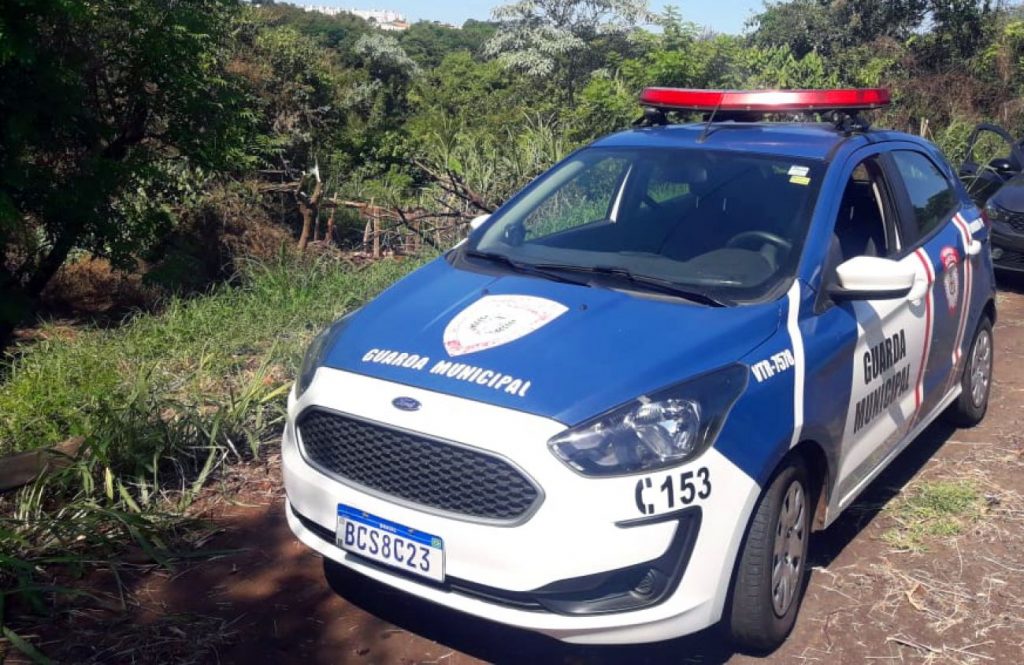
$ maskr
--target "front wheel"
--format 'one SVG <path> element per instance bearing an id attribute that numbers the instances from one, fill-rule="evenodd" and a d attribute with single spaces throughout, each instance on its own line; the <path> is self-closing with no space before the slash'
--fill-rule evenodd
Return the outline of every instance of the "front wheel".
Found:
<path id="1" fill-rule="evenodd" d="M 991 320 L 984 316 L 979 325 L 969 351 L 961 379 L 961 393 L 957 400 L 946 410 L 944 417 L 949 423 L 959 427 L 972 427 L 980 423 L 986 413 L 989 399 L 993 366 L 994 349 Z"/>
<path id="2" fill-rule="evenodd" d="M 778 471 L 760 498 L 740 552 L 729 602 L 728 634 L 738 648 L 758 653 L 770 652 L 780 646 L 793 628 L 806 583 L 806 563 L 810 525 L 811 496 L 806 467 L 799 458 L 789 461 Z"/>

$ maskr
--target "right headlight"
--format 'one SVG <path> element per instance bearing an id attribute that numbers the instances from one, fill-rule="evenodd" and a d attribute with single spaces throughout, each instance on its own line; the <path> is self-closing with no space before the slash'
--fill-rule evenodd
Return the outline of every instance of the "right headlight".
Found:
<path id="1" fill-rule="evenodd" d="M 305 354 L 296 379 L 295 390 L 296 399 L 300 397 L 308 388 L 312 381 L 318 368 L 323 364 L 327 354 L 333 346 L 338 336 L 347 324 L 349 318 L 358 310 L 354 310 L 333 323 L 326 329 L 317 335 L 310 344 Z"/>
<path id="2" fill-rule="evenodd" d="M 735 364 L 703 375 L 681 384 L 635 400 L 556 436 L 549 441 L 550 450 L 570 467 L 587 476 L 611 476 L 651 471 L 681 464 L 697 457 L 713 444 L 730 410 L 746 387 L 749 370 L 745 365 Z"/>
<path id="3" fill-rule="evenodd" d="M 988 201 L 983 209 L 983 217 L 990 225 L 992 222 L 1005 223 L 1009 222 L 1010 213 L 1006 210 L 990 201 Z"/>

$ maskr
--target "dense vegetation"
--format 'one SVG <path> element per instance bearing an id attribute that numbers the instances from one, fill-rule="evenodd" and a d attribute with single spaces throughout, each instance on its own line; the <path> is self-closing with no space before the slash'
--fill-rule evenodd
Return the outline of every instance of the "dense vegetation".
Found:
<path id="1" fill-rule="evenodd" d="M 349 245 L 363 240 L 361 221 L 343 201 L 374 202 L 398 230 L 383 238 L 384 249 L 404 246 L 403 234 L 416 233 L 421 244 L 445 245 L 464 219 L 491 209 L 555 158 L 600 134 L 626 126 L 639 115 L 635 96 L 646 84 L 709 87 L 813 87 L 843 85 L 888 85 L 899 101 L 882 121 L 917 132 L 926 120 L 931 134 L 955 159 L 971 123 L 987 117 L 1024 131 L 1021 93 L 1024 22 L 1018 9 L 993 0 L 915 0 L 885 1 L 795 0 L 767 4 L 742 35 L 713 34 L 687 21 L 676 9 L 652 16 L 645 0 L 521 0 L 496 8 L 493 22 L 469 22 L 459 30 L 423 21 L 396 37 L 352 16 L 327 17 L 282 4 L 242 5 L 235 0 L 190 0 L 168 4 L 154 0 L 9 0 L 0 11 L 0 340 L 33 315 L 46 286 L 69 260 L 84 254 L 107 257 L 117 269 L 136 270 L 142 263 L 149 278 L 172 289 L 199 264 L 206 278 L 226 261 L 222 236 L 244 233 L 224 219 L 266 220 L 289 230 L 302 246 L 325 239 Z"/>
<path id="2" fill-rule="evenodd" d="M 0 502 L 0 628 L 8 638 L 3 601 L 18 597 L 43 612 L 53 565 L 95 559 L 135 540 L 158 561 L 172 556 L 176 516 L 224 458 L 250 458 L 275 437 L 293 364 L 314 330 L 418 264 L 418 257 L 355 267 L 335 250 L 366 244 L 368 212 L 382 222 L 377 245 L 397 253 L 430 252 L 453 244 L 473 216 L 492 210 L 530 178 L 575 147 L 634 121 L 642 113 L 635 100 L 643 86 L 762 87 L 889 86 L 897 101 L 877 122 L 929 135 L 957 160 L 973 123 L 988 118 L 1024 135 L 1024 16 L 1018 7 L 987 0 L 794 0 L 767 4 L 741 35 L 714 34 L 687 21 L 675 8 L 653 16 L 643 0 L 518 0 L 497 9 L 491 22 L 470 22 L 458 29 L 421 21 L 402 34 L 385 33 L 353 16 L 328 17 L 281 4 L 242 5 L 235 0 L 7 0 L 0 4 L 0 349 L 18 326 L 36 326 L 35 341 L 11 345 L 0 373 L 0 455 L 83 437 L 77 463 Z M 163 298 L 159 314 L 137 317 L 115 330 L 72 329 L 36 320 L 47 289 L 74 283 L 74 266 L 97 258 L 153 288 Z"/>

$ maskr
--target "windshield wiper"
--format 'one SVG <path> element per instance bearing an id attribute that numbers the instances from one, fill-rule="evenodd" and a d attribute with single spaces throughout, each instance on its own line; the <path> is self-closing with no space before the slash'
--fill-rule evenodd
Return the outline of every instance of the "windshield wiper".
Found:
<path id="1" fill-rule="evenodd" d="M 587 281 L 574 279 L 558 273 L 549 271 L 540 266 L 519 262 L 503 254 L 492 252 L 487 252 L 467 249 L 464 253 L 468 256 L 486 260 L 504 265 L 519 273 L 541 277 L 550 280 L 582 286 L 590 286 Z"/>
<path id="2" fill-rule="evenodd" d="M 636 274 L 625 268 L 613 266 L 579 266 L 567 264 L 537 264 L 535 268 L 547 270 L 554 270 L 611 276 L 621 278 L 635 285 L 649 290 L 676 296 L 695 302 L 716 307 L 724 307 L 728 304 L 703 292 L 689 290 L 683 285 L 672 281 L 640 274 Z"/>

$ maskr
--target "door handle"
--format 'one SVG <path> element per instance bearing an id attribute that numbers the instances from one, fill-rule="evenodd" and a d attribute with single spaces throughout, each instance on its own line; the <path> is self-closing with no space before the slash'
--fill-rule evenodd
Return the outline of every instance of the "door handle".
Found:
<path id="1" fill-rule="evenodd" d="M 913 285 L 907 296 L 907 300 L 913 302 L 919 301 L 927 295 L 930 288 L 930 284 L 926 276 L 919 273 L 916 277 Z"/>

